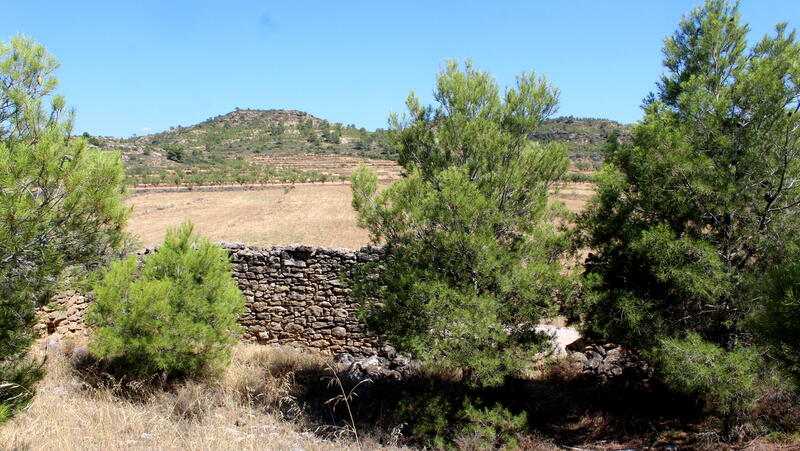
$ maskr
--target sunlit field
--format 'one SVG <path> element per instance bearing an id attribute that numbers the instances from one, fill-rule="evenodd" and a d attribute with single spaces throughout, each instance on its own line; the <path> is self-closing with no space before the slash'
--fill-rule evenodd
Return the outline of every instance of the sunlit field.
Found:
<path id="1" fill-rule="evenodd" d="M 126 201 L 133 210 L 127 229 L 139 237 L 142 247 L 150 247 L 162 242 L 167 228 L 176 226 L 186 219 L 193 221 L 200 233 L 214 241 L 240 242 L 252 245 L 267 246 L 298 243 L 319 246 L 356 249 L 370 243 L 368 233 L 356 226 L 356 215 L 350 204 L 351 193 L 349 184 L 327 184 L 274 185 L 253 190 L 157 192 L 135 194 Z M 593 185 L 575 183 L 561 187 L 558 198 L 573 212 L 579 212 L 593 192 Z"/>

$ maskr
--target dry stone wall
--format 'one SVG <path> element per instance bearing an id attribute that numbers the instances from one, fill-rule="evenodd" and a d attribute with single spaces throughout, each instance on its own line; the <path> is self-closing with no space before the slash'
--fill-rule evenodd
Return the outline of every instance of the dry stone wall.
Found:
<path id="1" fill-rule="evenodd" d="M 231 254 L 233 273 L 247 301 L 248 311 L 239 319 L 245 330 L 244 339 L 261 343 L 298 344 L 322 350 L 329 353 L 374 354 L 377 342 L 366 334 L 356 315 L 358 304 L 349 297 L 350 289 L 347 283 L 355 267 L 380 258 L 380 248 L 365 247 L 357 251 L 343 249 L 321 248 L 299 245 L 273 247 L 268 249 L 231 244 L 224 244 Z"/>
<path id="2" fill-rule="evenodd" d="M 349 282 L 354 268 L 381 257 L 381 248 L 365 247 L 357 251 L 296 245 L 262 248 L 240 244 L 220 243 L 230 254 L 233 274 L 246 300 L 247 310 L 239 319 L 244 328 L 243 340 L 265 344 L 285 344 L 307 346 L 331 354 L 347 353 L 361 355 L 371 355 L 377 353 L 378 341 L 365 332 L 364 328 L 357 318 L 358 303 L 350 298 Z M 36 326 L 42 337 L 83 337 L 87 335 L 83 321 L 83 314 L 91 301 L 91 297 L 72 291 L 58 294 L 51 305 L 40 309 L 40 323 Z"/>

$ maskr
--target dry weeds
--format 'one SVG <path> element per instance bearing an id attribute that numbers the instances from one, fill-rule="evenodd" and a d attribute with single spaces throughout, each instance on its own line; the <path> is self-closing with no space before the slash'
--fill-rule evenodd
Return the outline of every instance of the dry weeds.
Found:
<path id="1" fill-rule="evenodd" d="M 175 449 L 214 450 L 226 449 L 249 450 L 337 450 L 356 449 L 355 443 L 346 437 L 326 441 L 309 431 L 304 431 L 301 419 L 291 422 L 285 420 L 297 406 L 293 390 L 298 389 L 291 379 L 298 371 L 319 369 L 324 361 L 315 354 L 283 348 L 271 348 L 242 344 L 237 346 L 232 364 L 219 378 L 205 382 L 186 382 L 171 390 L 156 390 L 147 394 L 144 401 L 115 396 L 111 387 L 91 388 L 74 373 L 70 365 L 63 357 L 51 356 L 47 364 L 47 376 L 39 385 L 33 402 L 28 409 L 0 428 L 0 449 L 15 450 L 45 450 Z M 385 449 L 373 442 L 367 442 L 366 449 Z"/>

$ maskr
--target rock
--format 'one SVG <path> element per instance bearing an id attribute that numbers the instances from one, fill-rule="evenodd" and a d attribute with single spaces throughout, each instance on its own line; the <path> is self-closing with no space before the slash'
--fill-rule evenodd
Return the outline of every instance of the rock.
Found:
<path id="1" fill-rule="evenodd" d="M 95 359 L 86 346 L 76 346 L 73 351 L 70 361 L 73 367 L 77 369 L 81 369 L 86 367 L 93 363 Z"/>
<path id="2" fill-rule="evenodd" d="M 567 346 L 579 340 L 581 336 L 579 332 L 574 327 L 558 327 L 550 325 L 539 324 L 535 328 L 536 331 L 547 335 L 550 340 L 552 354 L 556 356 L 563 356 L 567 355 Z"/>
<path id="3" fill-rule="evenodd" d="M 395 359 L 397 357 L 397 353 L 394 347 L 390 346 L 392 345 L 385 344 L 380 350 L 383 355 L 387 358 L 391 360 Z"/>
<path id="4" fill-rule="evenodd" d="M 53 355 L 59 353 L 61 349 L 61 345 L 60 341 L 62 337 L 60 333 L 54 333 L 48 337 L 45 343 L 45 350 L 48 355 Z"/>
<path id="5" fill-rule="evenodd" d="M 340 338 L 342 338 L 346 337 L 347 333 L 346 329 L 342 327 L 335 327 L 331 330 L 331 334 L 335 337 Z"/>
<path id="6" fill-rule="evenodd" d="M 59 325 L 65 320 L 66 320 L 67 316 L 66 312 L 59 310 L 55 311 L 50 314 L 48 319 L 50 323 L 54 326 L 58 326 Z"/>
<path id="7" fill-rule="evenodd" d="M 599 370 L 602 365 L 603 359 L 602 355 L 594 351 L 590 351 L 590 352 L 586 354 L 587 359 L 585 367 L 590 370 L 595 371 Z"/>

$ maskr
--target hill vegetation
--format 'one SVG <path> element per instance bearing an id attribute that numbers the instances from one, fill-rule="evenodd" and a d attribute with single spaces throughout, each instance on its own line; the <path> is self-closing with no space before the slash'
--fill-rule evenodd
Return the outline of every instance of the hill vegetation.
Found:
<path id="1" fill-rule="evenodd" d="M 390 172 L 385 177 L 396 178 L 400 166 L 387 170 L 386 165 L 396 166 L 388 162 L 397 160 L 398 154 L 388 141 L 388 131 L 381 129 L 371 131 L 351 125 L 332 123 L 303 112 L 292 110 L 239 109 L 187 127 L 177 126 L 163 132 L 127 138 L 99 137 L 84 134 L 91 145 L 109 150 L 121 149 L 130 184 L 148 186 L 171 185 L 189 186 L 200 185 L 324 182 L 345 179 L 357 166 L 352 160 L 367 161 L 379 172 Z M 628 140 L 628 127 L 607 119 L 560 117 L 544 120 L 536 130 L 528 135 L 529 139 L 543 143 L 560 142 L 565 144 L 575 172 L 591 172 L 602 166 L 602 148 L 611 132 L 616 133 L 624 143 Z M 581 174 L 569 174 L 582 180 Z"/>

